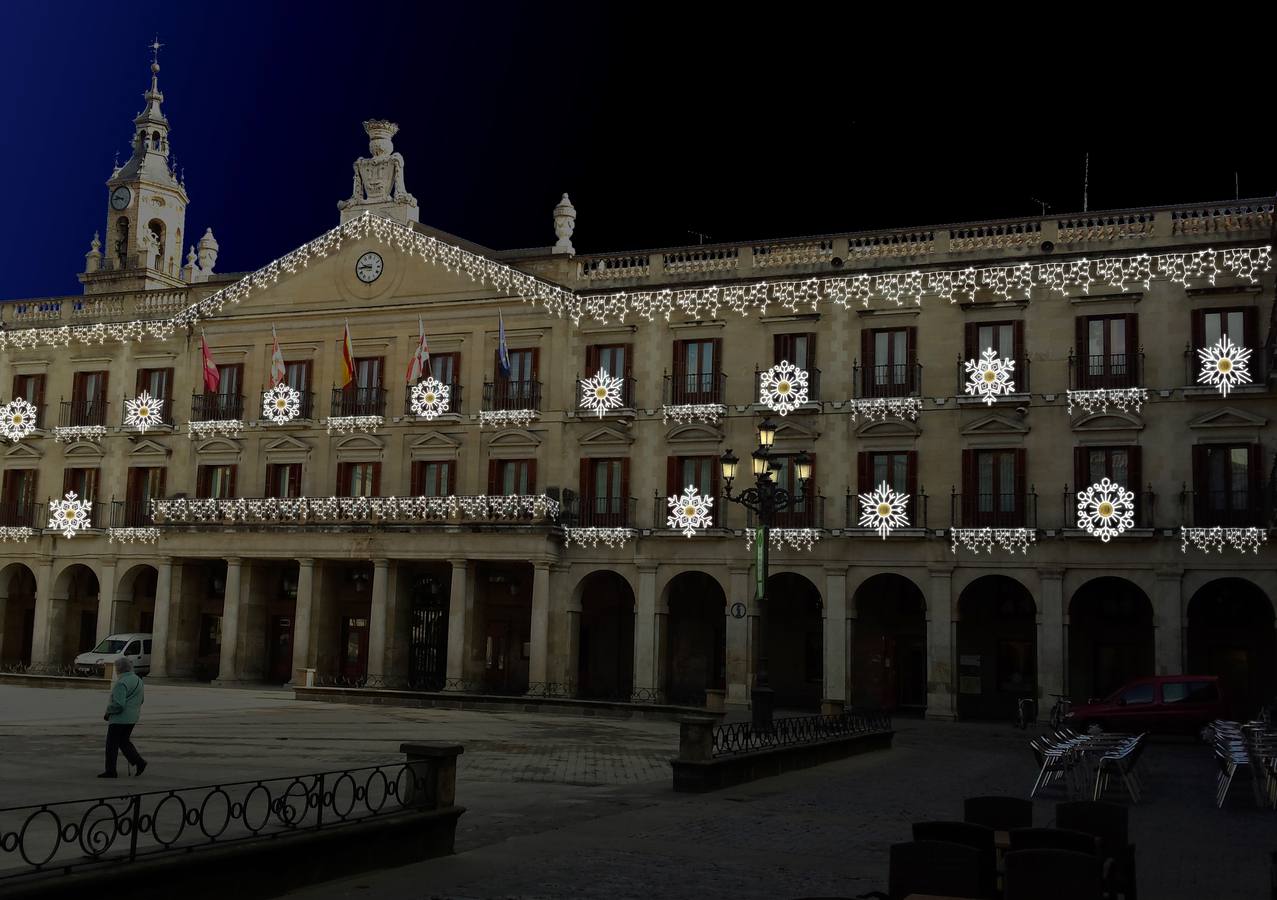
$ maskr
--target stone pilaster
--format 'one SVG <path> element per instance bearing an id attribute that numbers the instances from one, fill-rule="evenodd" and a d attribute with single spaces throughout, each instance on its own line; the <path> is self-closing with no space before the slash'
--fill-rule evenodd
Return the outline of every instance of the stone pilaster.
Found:
<path id="1" fill-rule="evenodd" d="M 956 719 L 956 689 L 957 677 L 954 663 L 955 635 L 957 617 L 952 590 L 952 568 L 931 568 L 929 574 L 927 597 L 927 717 L 948 720 Z"/>
<path id="2" fill-rule="evenodd" d="M 292 678 L 295 678 L 298 669 L 314 667 L 312 644 L 315 560 L 311 558 L 302 558 L 297 561 L 299 565 L 292 637 L 293 643 Z"/>
<path id="3" fill-rule="evenodd" d="M 1177 569 L 1158 569 L 1155 573 L 1155 595 L 1153 599 L 1154 625 L 1155 671 L 1159 675 L 1179 674 L 1184 672 L 1186 663 L 1183 642 L 1185 613 L 1182 590 L 1183 570 Z"/>
<path id="4" fill-rule="evenodd" d="M 849 648 L 847 626 L 847 570 L 844 566 L 825 569 L 826 583 L 823 607 L 824 617 L 823 626 L 824 658 L 823 673 L 822 700 L 846 704 L 848 699 Z"/>
<path id="5" fill-rule="evenodd" d="M 1036 667 L 1037 699 L 1039 711 L 1048 711 L 1055 699 L 1050 695 L 1063 693 L 1065 664 L 1064 645 L 1064 626 L 1063 569 L 1039 568 L 1039 586 L 1037 602 L 1037 654 Z"/>
<path id="6" fill-rule="evenodd" d="M 239 675 L 237 667 L 238 654 L 239 623 L 241 600 L 241 585 L 243 573 L 243 560 L 237 557 L 231 557 L 226 559 L 227 567 L 224 588 L 220 657 L 217 682 L 232 682 L 238 680 Z"/>
<path id="7" fill-rule="evenodd" d="M 390 570 L 389 559 L 375 559 L 371 591 L 369 629 L 369 654 L 367 674 L 370 678 L 382 678 L 386 675 L 388 601 Z"/>
<path id="8" fill-rule="evenodd" d="M 149 674 L 154 677 L 168 677 L 169 640 L 171 605 L 172 562 L 165 558 L 157 564 L 157 574 L 152 631 L 152 650 Z"/>

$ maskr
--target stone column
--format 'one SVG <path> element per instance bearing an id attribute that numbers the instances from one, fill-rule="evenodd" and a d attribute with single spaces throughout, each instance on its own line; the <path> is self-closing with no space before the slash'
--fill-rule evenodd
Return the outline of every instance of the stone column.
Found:
<path id="1" fill-rule="evenodd" d="M 1048 711 L 1053 700 L 1052 694 L 1063 693 L 1065 661 L 1064 652 L 1064 602 L 1062 586 L 1063 569 L 1040 568 L 1036 619 L 1037 625 L 1036 698 L 1039 712 Z"/>
<path id="2" fill-rule="evenodd" d="M 53 592 L 52 560 L 47 560 L 39 564 L 36 569 L 36 590 L 31 661 L 33 665 L 51 665 L 60 663 L 64 612 L 59 616 Z"/>
<path id="3" fill-rule="evenodd" d="M 637 702 L 659 702 L 662 694 L 662 686 L 659 680 L 659 652 L 660 646 L 657 610 L 656 583 L 657 566 L 653 564 L 638 564 L 638 591 L 636 596 L 634 638 L 634 680 L 633 699 Z"/>
<path id="4" fill-rule="evenodd" d="M 103 564 L 102 571 L 98 576 L 99 585 L 95 643 L 99 643 L 106 637 L 117 630 L 115 603 L 116 581 L 116 568 L 114 562 Z M 80 648 L 82 652 L 92 648 Z"/>
<path id="5" fill-rule="evenodd" d="M 582 609 L 582 598 L 570 592 L 567 580 L 567 569 L 556 566 L 552 574 L 553 596 L 561 599 L 562 607 L 552 610 L 553 615 L 562 616 L 555 630 L 559 636 L 558 640 L 552 643 L 554 678 L 564 684 L 569 696 L 575 697 L 579 688 L 578 679 L 580 660 L 580 629 Z"/>
<path id="6" fill-rule="evenodd" d="M 237 659 L 240 601 L 243 561 L 237 557 L 226 558 L 227 566 L 224 590 L 219 671 L 217 681 L 222 684 L 238 680 Z"/>
<path id="7" fill-rule="evenodd" d="M 7 617 L 8 591 L 8 580 L 0 580 L 0 662 L 5 661 L 5 638 Z"/>
<path id="8" fill-rule="evenodd" d="M 152 632 L 153 636 L 150 670 L 150 677 L 168 677 L 168 645 L 172 572 L 172 562 L 165 558 L 158 563 Z"/>
<path id="9" fill-rule="evenodd" d="M 375 559 L 371 591 L 369 630 L 369 656 L 367 674 L 370 678 L 383 678 L 386 672 L 387 606 L 388 599 L 389 559 Z"/>
<path id="10" fill-rule="evenodd" d="M 823 632 L 824 653 L 822 701 L 830 701 L 830 706 L 848 703 L 847 680 L 849 653 L 847 626 L 847 568 L 843 566 L 826 568 L 826 586 L 823 607 L 824 611 Z"/>
<path id="11" fill-rule="evenodd" d="M 928 695 L 927 718 L 950 720 L 956 718 L 956 672 L 954 660 L 957 613 L 952 591 L 952 568 L 930 569 L 927 596 L 927 663 L 928 667 L 927 688 Z"/>
<path id="12" fill-rule="evenodd" d="M 726 704 L 742 708 L 749 707 L 754 667 L 754 656 L 750 639 L 749 619 L 744 616 L 737 618 L 732 615 L 732 607 L 740 602 L 747 612 L 752 604 L 750 570 L 749 566 L 731 566 L 729 570 L 729 594 L 726 615 Z"/>
<path id="13" fill-rule="evenodd" d="M 292 653 L 292 676 L 295 680 L 297 669 L 314 668 L 311 641 L 313 617 L 313 581 L 315 562 L 313 558 L 299 558 L 299 565 L 292 637 L 293 642 Z"/>
<path id="14" fill-rule="evenodd" d="M 548 680 L 549 662 L 549 605 L 550 562 L 537 560 L 534 564 L 534 572 L 530 632 L 529 677 L 529 688 L 538 685 L 544 686 Z"/>
<path id="15" fill-rule="evenodd" d="M 446 678 L 445 690 L 465 690 L 471 667 L 469 663 L 472 647 L 470 636 L 474 627 L 474 589 L 469 576 L 469 562 L 464 559 L 452 559 L 448 620 Z"/>
<path id="16" fill-rule="evenodd" d="M 1153 600 L 1155 664 L 1156 675 L 1180 674 L 1185 671 L 1185 661 L 1183 653 L 1183 634 L 1184 612 L 1182 590 L 1182 569 L 1158 569 L 1155 573 L 1155 595 Z"/>

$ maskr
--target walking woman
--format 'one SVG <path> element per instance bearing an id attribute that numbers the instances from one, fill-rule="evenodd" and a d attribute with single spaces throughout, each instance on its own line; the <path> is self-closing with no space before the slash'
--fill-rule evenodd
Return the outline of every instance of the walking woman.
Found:
<path id="1" fill-rule="evenodd" d="M 136 770 L 135 774 L 141 776 L 147 765 L 130 740 L 131 734 L 139 718 L 140 709 L 144 701 L 144 691 L 142 681 L 133 671 L 133 666 L 129 659 L 122 657 L 115 661 L 117 680 L 112 689 L 104 720 L 108 722 L 105 752 L 105 771 L 97 776 L 101 778 L 117 778 L 117 754 L 122 751 L 126 759 Z"/>

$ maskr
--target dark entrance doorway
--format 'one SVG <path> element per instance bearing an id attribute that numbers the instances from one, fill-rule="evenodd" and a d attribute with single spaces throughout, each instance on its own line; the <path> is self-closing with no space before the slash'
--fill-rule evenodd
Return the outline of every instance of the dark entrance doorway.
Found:
<path id="1" fill-rule="evenodd" d="M 366 675 L 368 648 L 368 619 L 360 617 L 345 617 L 342 621 L 340 664 L 340 675 L 349 682 L 362 682 Z"/>
<path id="2" fill-rule="evenodd" d="M 480 567 L 477 589 L 480 593 L 484 619 L 483 640 L 484 667 L 483 690 L 496 694 L 522 695 L 528 692 L 530 685 L 530 646 L 532 603 L 532 566 L 500 566 Z"/>
<path id="3" fill-rule="evenodd" d="M 704 706 L 706 688 L 724 689 L 726 670 L 726 599 L 722 588 L 714 578 L 705 572 L 683 572 L 672 580 L 667 591 L 669 616 L 666 663 L 666 691 L 668 702 L 681 705 Z"/>
<path id="4" fill-rule="evenodd" d="M 999 574 L 977 578 L 962 592 L 959 602 L 958 644 L 959 678 L 958 714 L 962 718 L 1003 719 L 1010 721 L 1016 715 L 1019 699 L 1036 697 L 1036 606 L 1029 590 L 1013 579 Z"/>
<path id="5" fill-rule="evenodd" d="M 577 674 L 577 697 L 595 699 L 629 700 L 633 691 L 634 627 L 634 598 L 628 582 L 619 574 L 608 570 L 589 574 L 580 585 L 581 605 Z"/>
<path id="6" fill-rule="evenodd" d="M 1154 674 L 1154 645 L 1153 612 L 1151 602 L 1138 586 L 1122 578 L 1105 577 L 1092 580 L 1080 588 L 1071 600 L 1068 632 L 1069 648 L 1069 695 L 1076 703 L 1106 697 L 1132 679 Z M 1044 703 L 1050 703 L 1052 698 L 1044 698 Z"/>
<path id="7" fill-rule="evenodd" d="M 875 575 L 864 582 L 856 591 L 854 600 L 857 617 L 853 633 L 852 674 L 852 701 L 855 706 L 893 710 L 898 709 L 919 713 L 926 708 L 926 622 L 925 603 L 921 590 L 906 577 L 892 573 Z"/>
<path id="8" fill-rule="evenodd" d="M 774 701 L 777 707 L 814 710 L 819 708 L 823 685 L 823 623 L 821 595 L 810 579 L 795 573 L 782 572 L 771 575 L 768 579 L 762 626 L 766 650 L 769 685 L 774 691 Z"/>
<path id="9" fill-rule="evenodd" d="M 292 633 L 293 621 L 290 616 L 271 616 L 270 634 L 269 638 L 270 644 L 269 677 L 271 682 L 282 685 L 291 679 L 292 651 Z"/>
<path id="10" fill-rule="evenodd" d="M 1273 703 L 1277 684 L 1275 668 L 1273 610 L 1270 601 L 1256 585 L 1242 578 L 1225 578 L 1212 581 L 1198 590 L 1189 603 L 1187 645 L 1189 674 L 1220 676 L 1234 718 L 1247 719 L 1255 717 L 1261 706 Z"/>
<path id="11" fill-rule="evenodd" d="M 444 581 L 434 574 L 423 574 L 414 578 L 411 587 L 411 613 L 409 655 L 409 686 L 419 690 L 438 691 L 444 687 L 446 671 L 448 608 Z"/>

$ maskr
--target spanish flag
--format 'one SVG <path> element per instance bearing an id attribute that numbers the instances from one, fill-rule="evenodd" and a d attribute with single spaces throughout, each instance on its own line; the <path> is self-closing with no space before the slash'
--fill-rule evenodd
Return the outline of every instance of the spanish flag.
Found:
<path id="1" fill-rule="evenodd" d="M 349 329 L 348 319 L 345 325 L 342 343 L 342 379 L 341 386 L 346 387 L 354 381 L 355 375 L 355 367 L 352 342 Z"/>

